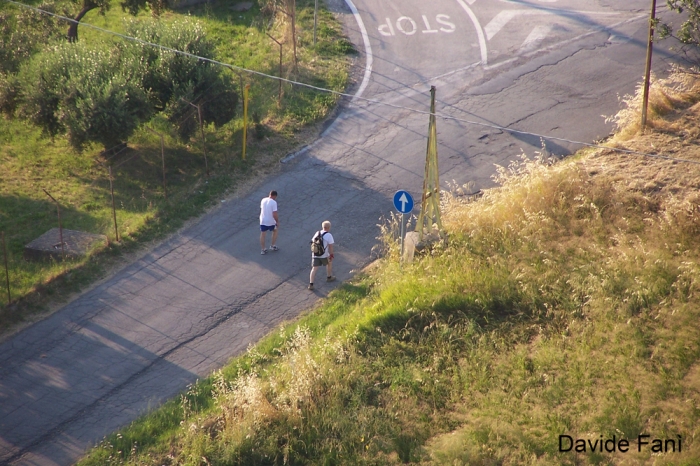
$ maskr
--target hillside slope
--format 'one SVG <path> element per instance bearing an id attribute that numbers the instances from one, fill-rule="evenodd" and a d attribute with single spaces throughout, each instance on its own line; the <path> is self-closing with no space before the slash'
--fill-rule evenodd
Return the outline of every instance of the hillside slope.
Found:
<path id="1" fill-rule="evenodd" d="M 224 370 L 192 387 L 188 393 L 97 446 L 81 464 L 328 464 L 398 464 L 407 462 L 450 465 L 699 464 L 700 446 L 696 439 L 700 418 L 700 164 L 679 162 L 596 148 L 551 165 L 543 154 L 499 172 L 500 186 L 474 202 L 453 194 L 445 196 L 444 221 L 450 240 L 400 268 L 392 222 L 384 224 L 384 256 L 364 276 L 334 293 L 323 305 L 258 344 Z M 632 126 L 610 142 L 611 146 L 700 162 L 699 135 L 700 112 L 693 81 L 675 80 L 673 89 L 658 87 L 654 94 L 653 127 L 640 137 Z M 634 116 L 635 100 L 627 100 L 632 113 L 620 113 L 619 124 Z M 601 450 L 602 441 L 614 439 L 615 453 Z M 584 451 L 577 439 L 590 440 Z"/>

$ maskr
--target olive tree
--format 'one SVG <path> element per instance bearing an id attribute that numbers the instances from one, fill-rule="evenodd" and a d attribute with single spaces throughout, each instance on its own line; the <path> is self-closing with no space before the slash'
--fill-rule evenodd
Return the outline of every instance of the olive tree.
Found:
<path id="1" fill-rule="evenodd" d="M 73 147 L 80 150 L 88 142 L 98 142 L 109 148 L 127 139 L 140 124 L 151 115 L 153 109 L 146 92 L 140 85 L 141 81 L 140 70 L 129 65 L 128 60 L 111 50 L 85 46 L 77 44 L 62 44 L 36 56 L 29 66 L 23 68 L 20 74 L 20 82 L 24 83 L 21 93 L 20 113 L 52 136 L 64 133 Z"/>
<path id="2" fill-rule="evenodd" d="M 18 112 L 52 136 L 65 134 L 73 147 L 80 150 L 89 142 L 98 142 L 108 149 L 128 139 L 138 126 L 151 117 L 154 112 L 165 112 L 169 119 L 176 123 L 186 116 L 185 101 L 203 104 L 203 120 L 219 125 L 233 118 L 237 96 L 225 72 L 206 61 L 136 42 L 126 41 L 108 45 L 96 45 L 64 42 L 35 55 L 27 65 L 22 67 L 16 82 L 20 83 Z M 158 21 L 138 22 L 134 20 L 127 27 L 129 33 L 149 42 L 158 43 L 170 49 L 185 51 L 197 56 L 210 57 L 213 53 L 213 46 L 206 38 L 202 27 L 193 21 L 176 22 L 168 25 Z M 188 138 L 194 130 L 188 125 L 176 125 L 181 138 Z"/>

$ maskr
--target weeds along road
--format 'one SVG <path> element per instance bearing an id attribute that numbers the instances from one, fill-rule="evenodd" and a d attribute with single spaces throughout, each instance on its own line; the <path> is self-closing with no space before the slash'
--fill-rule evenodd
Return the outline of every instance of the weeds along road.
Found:
<path id="1" fill-rule="evenodd" d="M 425 156 L 428 116 L 409 109 L 429 110 L 429 85 L 437 86 L 437 112 L 456 119 L 437 118 L 441 181 L 473 182 L 475 189 L 489 186 L 495 164 L 506 164 L 522 151 L 531 154 L 542 146 L 539 138 L 468 124 L 467 120 L 587 142 L 606 136 L 611 129 L 600 115 L 613 115 L 619 108 L 617 95 L 632 92 L 644 71 L 648 10 L 647 0 L 607 1 L 562 0 L 498 1 L 476 0 L 393 1 L 354 0 L 355 16 L 344 2 L 333 0 L 331 6 L 341 11 L 349 33 L 372 70 L 360 69 L 354 92 L 383 104 L 357 99 L 346 107 L 315 144 L 285 163 L 282 172 L 267 179 L 243 198 L 222 203 L 220 207 L 50 317 L 31 326 L 0 346 L 0 464 L 69 465 L 102 437 L 183 390 L 186 385 L 216 369 L 280 323 L 307 308 L 333 288 L 322 282 L 315 292 L 306 291 L 309 268 L 308 240 L 324 219 L 331 219 L 337 244 L 334 270 L 341 280 L 369 261 L 379 217 L 392 209 L 391 195 L 400 188 L 420 196 Z M 279 190 L 280 251 L 260 256 L 258 241 L 258 204 L 270 189 Z M 666 50 L 670 44 L 659 42 L 656 49 L 655 68 L 663 72 L 672 58 Z M 571 153 L 578 146 L 547 140 L 547 150 L 557 154 Z"/>

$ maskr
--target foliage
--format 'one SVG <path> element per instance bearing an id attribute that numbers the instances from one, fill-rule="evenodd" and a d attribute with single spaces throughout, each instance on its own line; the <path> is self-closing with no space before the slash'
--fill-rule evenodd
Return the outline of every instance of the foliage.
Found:
<path id="1" fill-rule="evenodd" d="M 676 30 L 675 35 L 682 43 L 694 46 L 700 46 L 700 3 L 696 0 L 667 0 L 668 7 L 679 14 L 684 14 L 685 18 L 680 27 Z M 667 23 L 663 22 L 657 21 L 657 25 L 660 37 L 663 38 L 673 34 L 673 27 Z"/>
<path id="2" fill-rule="evenodd" d="M 76 3 L 80 3 L 80 11 L 74 16 L 74 22 L 70 24 L 67 34 L 67 37 L 70 42 L 76 42 L 78 39 L 78 27 L 81 21 L 87 13 L 95 9 L 99 9 L 99 14 L 104 15 L 111 7 L 111 0 L 76 0 Z M 127 12 L 135 16 L 142 10 L 150 9 L 154 17 L 159 16 L 168 4 L 168 0 L 123 0 L 120 4 L 123 11 Z"/>
<path id="3" fill-rule="evenodd" d="M 174 124 L 181 139 L 186 141 L 198 128 L 198 119 L 197 110 L 190 105 L 202 104 L 202 123 L 212 123 L 219 127 L 234 118 L 238 98 L 230 76 L 224 74 L 225 71 L 209 62 L 140 44 L 128 45 L 140 52 L 135 54 L 143 65 L 143 87 L 150 91 L 150 99 L 157 110 L 165 110 L 169 120 Z M 171 27 L 165 28 L 158 22 L 132 21 L 127 24 L 127 34 L 167 48 L 183 51 L 195 55 L 210 58 L 214 55 L 214 45 L 208 40 L 201 24 L 189 22 L 174 22 Z"/>
<path id="4" fill-rule="evenodd" d="M 124 0 L 120 2 L 121 10 L 128 12 L 132 15 L 137 15 L 141 10 L 150 9 L 150 10 L 154 16 L 159 16 L 170 3 L 166 0 Z"/>
<path id="5" fill-rule="evenodd" d="M 21 71 L 19 82 L 24 83 L 18 97 L 20 114 L 28 118 L 52 136 L 65 133 L 73 147 L 80 150 L 89 142 L 99 142 L 107 149 L 127 140 L 137 127 L 151 116 L 154 110 L 166 110 L 171 120 L 179 123 L 179 135 L 186 140 L 198 126 L 181 122 L 191 114 L 191 107 L 181 99 L 195 100 L 207 98 L 209 102 L 204 107 L 203 120 L 220 126 L 233 118 L 236 98 L 231 81 L 221 75 L 221 70 L 194 58 L 132 42 L 121 42 L 111 46 L 63 43 L 39 54 Z M 163 46 L 202 56 L 212 56 L 212 44 L 206 40 L 203 28 L 199 24 L 189 21 L 177 22 L 167 25 L 155 21 L 145 22 L 132 21 L 127 28 L 128 33 Z M 11 82 L 2 88 L 12 89 Z"/>
<path id="6" fill-rule="evenodd" d="M 7 74 L 16 72 L 19 68 L 20 64 L 25 61 L 41 48 L 55 41 L 62 36 L 58 21 L 51 16 L 40 13 L 30 9 L 19 9 L 12 7 L 0 11 L 0 74 Z M 43 3 L 37 8 L 50 12 L 56 12 L 56 6 L 52 3 Z"/>
<path id="7" fill-rule="evenodd" d="M 141 70 L 133 66 L 137 61 L 115 51 L 87 45 L 64 43 L 38 55 L 20 72 L 20 81 L 24 83 L 21 93 L 20 113 L 42 128 L 51 136 L 66 133 L 71 145 L 80 151 L 90 141 L 98 142 L 109 148 L 127 139 L 139 124 L 151 115 L 151 108 L 147 94 L 140 85 L 142 79 Z"/>
<path id="8" fill-rule="evenodd" d="M 12 115 L 17 107 L 20 87 L 18 80 L 14 75 L 18 70 L 20 65 L 45 46 L 56 42 L 62 35 L 59 25 L 53 17 L 28 9 L 18 9 L 11 5 L 0 11 L 0 113 L 7 115 Z M 52 3 L 44 3 L 37 8 L 54 13 L 57 7 Z"/>

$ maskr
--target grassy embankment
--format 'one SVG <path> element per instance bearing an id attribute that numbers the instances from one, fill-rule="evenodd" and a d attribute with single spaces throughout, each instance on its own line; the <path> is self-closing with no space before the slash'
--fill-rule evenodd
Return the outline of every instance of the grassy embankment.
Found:
<path id="1" fill-rule="evenodd" d="M 699 464 L 700 444 L 696 438 L 700 424 L 700 198 L 700 166 L 621 154 L 608 150 L 589 150 L 551 166 L 537 161 L 524 162 L 499 173 L 500 186 L 473 203 L 448 195 L 443 215 L 450 242 L 400 269 L 397 263 L 397 248 L 388 228 L 384 240 L 388 253 L 362 277 L 334 292 L 323 305 L 258 344 L 221 371 L 99 445 L 79 464 L 213 464 L 224 465 L 299 464 L 397 464 L 410 462 L 451 465 Z M 653 93 L 652 129 L 641 137 L 631 125 L 610 142 L 615 145 L 699 161 L 700 88 L 695 84 L 680 92 L 657 85 Z M 629 453 L 558 453 L 559 434 L 588 439 L 632 438 Z M 649 445 L 639 454 L 635 443 L 639 433 L 682 442 L 682 452 L 652 455 Z M 636 120 L 638 113 L 621 112 L 618 123 Z"/>
<path id="2" fill-rule="evenodd" d="M 205 131 L 211 178 L 205 179 L 203 152 L 198 133 L 188 144 L 178 141 L 170 124 L 157 116 L 148 126 L 165 135 L 165 154 L 167 170 L 167 202 L 163 190 L 159 138 L 142 127 L 128 142 L 130 149 L 114 157 L 101 156 L 102 148 L 92 145 L 80 154 L 71 149 L 64 138 L 44 138 L 40 130 L 22 120 L 2 119 L 0 125 L 0 231 L 4 231 L 8 242 L 11 292 L 15 305 L 7 307 L 4 268 L 0 273 L 2 284 L 0 295 L 0 332 L 103 275 L 122 253 L 159 238 L 181 226 L 185 220 L 199 214 L 262 169 L 268 169 L 283 156 L 314 136 L 313 124 L 329 114 L 336 102 L 334 96 L 285 85 L 281 107 L 277 107 L 278 84 L 273 80 L 241 74 L 234 78 L 239 85 L 250 84 L 249 129 L 247 160 L 241 161 L 242 113 L 242 95 L 239 99 L 237 118 L 221 128 L 207 127 Z M 192 8 L 188 11 L 167 11 L 160 20 L 171 21 L 190 16 L 204 24 L 209 37 L 217 46 L 215 58 L 224 62 L 278 76 L 279 49 L 257 25 L 263 18 L 256 2 L 249 11 L 239 12 L 231 9 L 238 2 L 222 1 Z M 317 47 L 312 46 L 313 0 L 297 1 L 298 73 L 291 72 L 292 55 L 289 39 L 284 48 L 285 76 L 326 88 L 345 90 L 352 45 L 343 37 L 341 26 L 326 8 L 320 8 Z M 23 261 L 23 246 L 57 225 L 56 207 L 41 189 L 45 189 L 62 203 L 62 227 L 114 237 L 107 167 L 114 165 L 114 185 L 121 244 L 114 244 L 87 259 L 71 261 L 65 266 L 59 262 L 34 263 Z M 83 22 L 120 32 L 129 17 L 116 4 L 104 17 L 93 11 L 84 18 Z M 121 40 L 81 25 L 80 40 L 93 42 Z M 270 33 L 281 40 L 289 34 L 288 21 L 273 23 Z M 17 8 L 1 2 L 0 9 Z M 138 18 L 149 17 L 143 12 Z"/>

